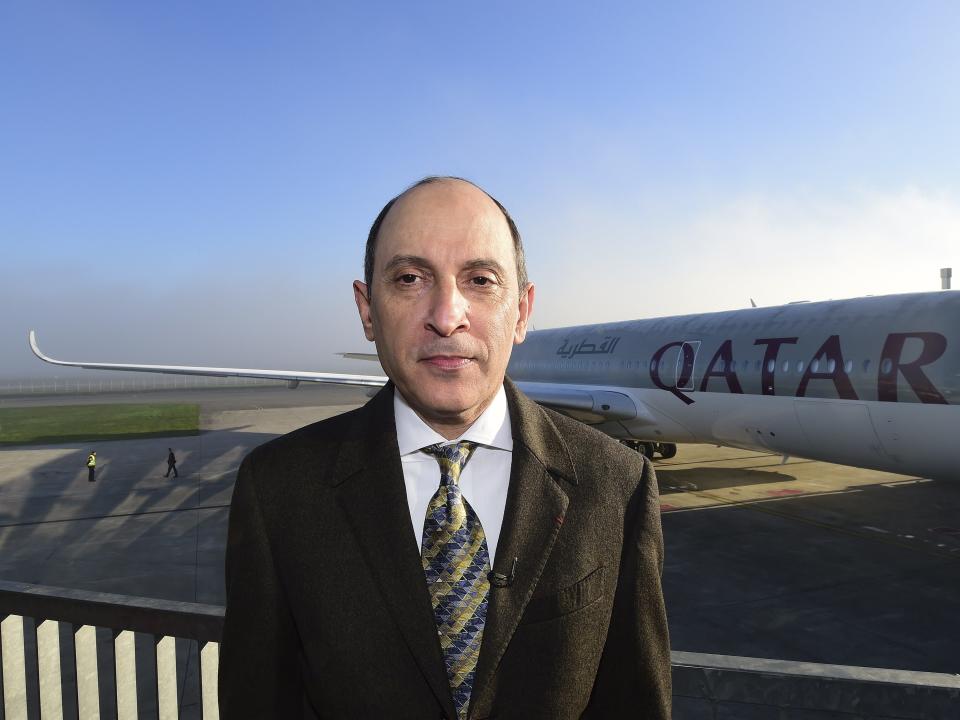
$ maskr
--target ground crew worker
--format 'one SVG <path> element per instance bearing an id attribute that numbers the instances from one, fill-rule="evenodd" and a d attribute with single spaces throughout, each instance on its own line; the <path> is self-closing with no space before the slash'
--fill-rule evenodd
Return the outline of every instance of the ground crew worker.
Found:
<path id="1" fill-rule="evenodd" d="M 88 476 L 88 482 L 95 482 L 96 457 L 96 451 L 91 451 L 87 458 Z"/>
<path id="2" fill-rule="evenodd" d="M 168 459 L 167 457 L 168 470 L 164 477 L 168 477 L 172 469 L 175 478 L 178 477 L 178 474 L 176 466 L 176 458 L 172 450 L 172 448 L 168 448 Z"/>

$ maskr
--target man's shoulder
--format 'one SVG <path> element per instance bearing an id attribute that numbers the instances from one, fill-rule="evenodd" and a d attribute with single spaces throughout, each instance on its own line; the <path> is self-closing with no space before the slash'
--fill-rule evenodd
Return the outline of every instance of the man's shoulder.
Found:
<path id="1" fill-rule="evenodd" d="M 616 439 L 581 422 L 544 406 L 543 411 L 563 439 L 578 476 L 578 480 L 592 485 L 613 482 L 629 493 L 642 479 L 653 471 L 652 466 L 642 454 L 628 447 Z"/>
<path id="2" fill-rule="evenodd" d="M 543 411 L 566 442 L 571 446 L 571 450 L 581 448 L 590 454 L 600 451 L 606 453 L 615 453 L 623 457 L 627 457 L 638 454 L 614 438 L 582 422 L 547 407 L 541 406 Z"/>
<path id="3" fill-rule="evenodd" d="M 274 438 L 258 446 L 249 452 L 244 461 L 253 466 L 287 464 L 300 462 L 315 463 L 335 458 L 342 443 L 356 440 L 363 423 L 364 406 L 312 423 Z"/>

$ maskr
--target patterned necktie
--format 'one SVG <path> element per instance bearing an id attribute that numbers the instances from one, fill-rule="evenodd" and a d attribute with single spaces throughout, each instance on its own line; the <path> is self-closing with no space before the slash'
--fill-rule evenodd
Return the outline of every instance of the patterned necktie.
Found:
<path id="1" fill-rule="evenodd" d="M 429 590 L 450 685 L 459 720 L 464 720 L 467 714 L 488 606 L 490 563 L 485 535 L 476 513 L 462 496 L 458 485 L 460 474 L 477 445 L 471 442 L 460 442 L 455 444 L 429 446 L 422 450 L 438 459 L 441 472 L 440 486 L 428 505 L 422 540 L 422 562 Z"/>

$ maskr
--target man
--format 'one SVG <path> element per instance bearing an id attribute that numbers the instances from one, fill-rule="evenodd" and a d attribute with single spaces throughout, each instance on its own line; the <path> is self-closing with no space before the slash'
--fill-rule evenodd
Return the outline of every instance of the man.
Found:
<path id="1" fill-rule="evenodd" d="M 519 234 L 503 206 L 473 184 L 454 178 L 427 178 L 387 204 L 369 232 L 364 280 L 353 287 L 366 337 L 373 341 L 390 382 L 366 406 L 269 442 L 252 452 L 240 467 L 232 501 L 226 561 L 227 606 L 220 660 L 220 714 L 222 718 L 547 718 L 668 718 L 670 713 L 669 645 L 660 583 L 662 544 L 655 479 L 649 463 L 610 438 L 531 402 L 504 376 L 513 344 L 524 341 L 535 289 L 527 280 Z"/>
<path id="2" fill-rule="evenodd" d="M 172 448 L 168 448 L 168 454 L 167 459 L 168 469 L 164 477 L 168 477 L 172 469 L 175 478 L 177 478 L 178 474 L 176 466 L 176 458 L 172 450 Z"/>
<path id="3" fill-rule="evenodd" d="M 88 482 L 95 482 L 96 458 L 96 451 L 91 451 L 88 456 L 87 460 L 86 465 L 88 469 Z"/>

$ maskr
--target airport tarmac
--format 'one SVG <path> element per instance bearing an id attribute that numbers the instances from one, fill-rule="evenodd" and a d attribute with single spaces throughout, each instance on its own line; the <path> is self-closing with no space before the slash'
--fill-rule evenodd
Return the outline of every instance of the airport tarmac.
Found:
<path id="1" fill-rule="evenodd" d="M 664 585 L 674 650 L 939 672 L 960 673 L 956 645 L 960 624 L 960 485 L 832 465 L 727 448 L 683 445 L 675 458 L 655 463 L 660 481 L 665 548 Z M 294 391 L 283 388 L 231 388 L 100 395 L 4 398 L 3 406 L 89 402 L 199 402 L 202 433 L 192 437 L 102 442 L 96 445 L 100 466 L 96 483 L 86 482 L 86 444 L 0 448 L 0 579 L 215 604 L 223 603 L 223 554 L 230 496 L 237 465 L 248 450 L 276 435 L 363 403 L 370 390 L 306 385 Z M 164 478 L 166 447 L 173 447 L 179 460 L 180 478 Z"/>

